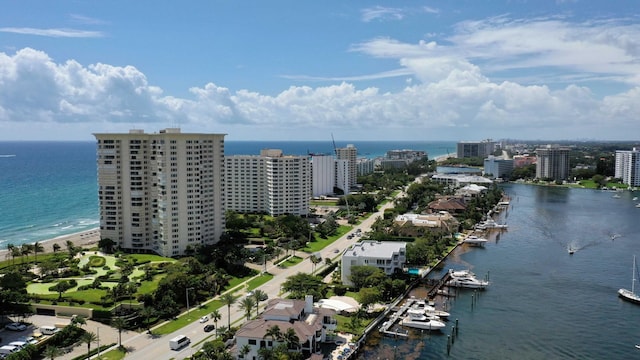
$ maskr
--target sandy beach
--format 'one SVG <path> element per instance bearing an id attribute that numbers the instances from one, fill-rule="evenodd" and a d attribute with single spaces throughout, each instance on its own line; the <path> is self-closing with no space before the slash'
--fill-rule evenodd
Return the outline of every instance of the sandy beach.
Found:
<path id="1" fill-rule="evenodd" d="M 444 162 L 446 160 L 450 158 L 456 158 L 457 156 L 457 154 L 455 153 L 450 153 L 448 154 L 435 157 L 435 161 L 438 163 Z"/>
<path id="2" fill-rule="evenodd" d="M 73 242 L 76 247 L 90 248 L 91 247 L 96 246 L 100 239 L 100 232 L 98 228 L 88 230 L 72 234 L 60 236 L 55 238 L 39 242 L 44 248 L 44 253 L 53 252 L 53 244 L 59 244 L 61 252 L 67 250 L 66 242 L 69 241 Z M 9 251 L 6 249 L 0 249 L 0 260 L 8 259 Z"/>

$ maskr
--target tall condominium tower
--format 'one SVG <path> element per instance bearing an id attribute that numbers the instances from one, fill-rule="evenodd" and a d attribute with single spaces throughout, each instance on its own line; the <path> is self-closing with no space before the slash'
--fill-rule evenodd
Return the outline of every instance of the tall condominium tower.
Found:
<path id="1" fill-rule="evenodd" d="M 615 166 L 615 177 L 622 179 L 622 182 L 631 186 L 640 186 L 640 152 L 637 148 L 633 148 L 631 151 L 619 150 L 616 151 Z"/>
<path id="2" fill-rule="evenodd" d="M 136 252 L 154 252 L 164 256 L 178 256 L 184 254 L 185 250 L 203 244 L 213 244 L 219 241 L 225 225 L 225 205 L 223 196 L 224 182 L 224 134 L 183 133 L 177 128 L 169 128 L 156 133 L 146 133 L 142 130 L 132 130 L 128 133 L 96 133 L 97 145 L 97 158 L 101 238 L 109 238 L 124 250 Z"/>
<path id="3" fill-rule="evenodd" d="M 286 214 L 299 215 L 308 215 L 311 192 L 311 164 L 307 156 L 295 156 L 283 155 L 281 150 L 275 149 L 266 149 L 261 151 L 260 155 L 234 155 L 225 157 L 226 177 L 226 201 L 227 209 L 239 212 L 265 212 L 273 216 Z"/>
<path id="4" fill-rule="evenodd" d="M 535 149 L 537 158 L 536 163 L 536 177 L 540 179 L 548 178 L 554 180 L 565 180 L 569 178 L 570 172 L 569 157 L 570 149 L 566 147 L 561 147 L 548 145 L 547 147 Z"/>
<path id="5" fill-rule="evenodd" d="M 457 158 L 461 158 L 478 157 L 485 158 L 494 153 L 495 149 L 495 142 L 490 139 L 479 141 L 463 141 L 457 143 L 457 152 L 456 154 Z"/>
<path id="6" fill-rule="evenodd" d="M 353 144 L 349 144 L 344 148 L 336 148 L 336 158 L 339 160 L 348 160 L 348 179 L 349 187 L 353 189 L 356 185 L 357 177 L 357 148 Z"/>

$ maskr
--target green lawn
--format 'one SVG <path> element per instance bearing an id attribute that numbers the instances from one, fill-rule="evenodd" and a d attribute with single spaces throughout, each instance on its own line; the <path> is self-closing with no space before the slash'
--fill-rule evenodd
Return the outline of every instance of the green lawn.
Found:
<path id="1" fill-rule="evenodd" d="M 218 299 L 201 306 L 195 306 L 188 312 L 190 313 L 179 317 L 175 320 L 168 321 L 168 322 L 158 328 L 153 330 L 154 334 L 166 335 L 178 330 L 191 323 L 198 320 L 201 317 L 205 315 L 210 315 L 212 311 L 220 308 L 224 306 Z M 223 319 L 220 319 L 218 323 L 219 325 Z"/>
<path id="2" fill-rule="evenodd" d="M 252 290 L 266 283 L 272 279 L 274 275 L 267 273 L 265 273 L 253 279 L 248 282 L 248 290 Z"/>
<path id="3" fill-rule="evenodd" d="M 288 267 L 293 266 L 303 261 L 303 258 L 296 256 L 291 256 L 284 261 L 279 263 L 278 265 L 282 267 Z"/>
<path id="4" fill-rule="evenodd" d="M 312 241 L 301 250 L 308 253 L 314 253 L 324 249 L 353 228 L 352 226 L 341 225 L 337 230 L 336 235 L 333 235 L 325 239 L 320 238 L 314 235 L 316 241 Z"/>

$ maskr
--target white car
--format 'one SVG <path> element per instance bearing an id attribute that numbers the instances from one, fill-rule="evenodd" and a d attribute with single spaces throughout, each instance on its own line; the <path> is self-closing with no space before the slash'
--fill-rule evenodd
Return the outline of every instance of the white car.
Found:
<path id="1" fill-rule="evenodd" d="M 202 317 L 201 317 L 199 321 L 200 323 L 204 323 L 208 321 L 209 319 L 209 317 L 208 316 L 204 316 Z"/>
<path id="2" fill-rule="evenodd" d="M 26 325 L 19 323 L 14 323 L 16 322 L 8 324 L 4 327 L 8 330 L 15 331 L 23 331 L 27 329 Z"/>

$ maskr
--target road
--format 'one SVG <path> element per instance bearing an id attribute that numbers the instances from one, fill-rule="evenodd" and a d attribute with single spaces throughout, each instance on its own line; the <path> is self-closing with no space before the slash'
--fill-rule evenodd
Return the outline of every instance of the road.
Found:
<path id="1" fill-rule="evenodd" d="M 203 328 L 205 324 L 200 323 L 195 315 L 192 323 L 173 333 L 162 336 L 156 336 L 145 333 L 138 334 L 130 333 L 126 338 L 123 333 L 122 345 L 127 348 L 128 354 L 125 359 L 138 360 L 152 359 L 157 360 L 182 359 L 188 357 L 199 350 L 205 339 L 212 340 L 216 332 L 204 333 Z M 359 227 L 363 234 L 367 232 L 378 218 L 383 216 L 385 210 L 393 206 L 393 201 L 389 201 L 360 224 L 319 252 L 321 258 L 335 258 L 357 240 L 355 233 Z M 281 285 L 287 278 L 300 272 L 311 273 L 313 269 L 313 265 L 308 257 L 301 262 L 288 268 L 280 268 L 274 265 L 268 266 L 267 271 L 275 276 L 271 280 L 258 288 L 265 292 L 270 299 L 281 297 Z M 178 335 L 185 335 L 191 339 L 191 345 L 177 351 L 169 350 L 169 340 Z M 244 312 L 240 309 L 238 300 L 231 308 L 231 323 L 237 325 L 245 319 Z M 227 326 L 228 312 L 227 306 L 218 309 L 222 317 L 218 322 L 218 326 Z M 326 265 L 322 262 L 316 266 L 316 271 L 320 270 Z M 347 239 L 350 234 L 354 234 L 353 239 Z M 62 360 L 71 359 L 71 357 L 61 357 Z M 404 196 L 401 192 L 397 197 Z M 337 248 L 338 253 L 334 252 Z"/>

